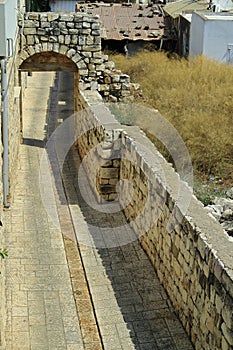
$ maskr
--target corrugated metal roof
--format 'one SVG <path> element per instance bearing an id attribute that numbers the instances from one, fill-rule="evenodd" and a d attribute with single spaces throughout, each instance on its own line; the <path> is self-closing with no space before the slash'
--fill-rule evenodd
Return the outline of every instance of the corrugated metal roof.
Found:
<path id="1" fill-rule="evenodd" d="M 161 6 L 156 4 L 150 5 L 144 4 L 146 5 L 132 4 L 128 5 L 120 4 L 106 4 L 94 3 L 92 4 L 78 4 L 80 10 L 93 14 L 99 14 L 102 25 L 101 35 L 104 39 L 111 40 L 122 40 L 126 39 L 133 40 L 146 40 L 144 41 L 158 40 L 162 38 L 170 38 L 170 31 L 168 26 L 166 25 Z"/>
<path id="2" fill-rule="evenodd" d="M 164 12 L 168 14 L 172 17 L 175 18 L 179 16 L 180 14 L 185 13 L 190 13 L 194 11 L 207 11 L 207 9 L 209 5 L 209 0 L 208 1 L 202 0 L 198 1 L 188 0 L 187 0 L 176 1 L 178 2 L 169 3 L 164 6 Z"/>

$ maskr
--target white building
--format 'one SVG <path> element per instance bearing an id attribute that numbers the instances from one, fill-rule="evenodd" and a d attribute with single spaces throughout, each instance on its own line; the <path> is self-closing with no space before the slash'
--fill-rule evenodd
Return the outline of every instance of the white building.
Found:
<path id="1" fill-rule="evenodd" d="M 232 0 L 212 0 L 212 7 L 215 13 L 216 12 L 225 11 L 229 11 L 233 9 L 233 5 Z"/>
<path id="2" fill-rule="evenodd" d="M 17 1 L 15 0 L 0 0 L 0 39 L 1 37 L 0 44 L 0 57 L 4 57 L 12 56 L 15 46 L 17 35 Z"/>
<path id="3" fill-rule="evenodd" d="M 190 37 L 189 52 L 190 56 L 204 55 L 211 59 L 216 60 L 220 62 L 233 63 L 233 13 L 207 13 L 209 14 L 194 12 L 192 15 L 191 27 L 190 32 Z"/>

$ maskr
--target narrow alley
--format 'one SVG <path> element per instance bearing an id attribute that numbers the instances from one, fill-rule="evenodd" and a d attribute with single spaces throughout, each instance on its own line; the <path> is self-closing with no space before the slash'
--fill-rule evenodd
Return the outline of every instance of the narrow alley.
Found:
<path id="1" fill-rule="evenodd" d="M 56 73 L 40 72 L 28 77 L 28 85 L 23 102 L 23 143 L 20 147 L 17 181 L 11 207 L 6 213 L 7 228 L 5 234 L 5 245 L 10 255 L 4 263 L 6 306 L 6 320 L 2 336 L 5 340 L 5 350 L 132 350 L 189 350 L 193 348 L 171 305 L 167 295 L 162 287 L 150 262 L 137 240 L 125 245 L 109 248 L 103 248 L 81 244 L 77 245 L 77 237 L 81 234 L 95 234 L 87 231 L 89 222 L 100 231 L 102 227 L 113 227 L 122 225 L 125 220 L 122 213 L 110 214 L 94 210 L 85 201 L 81 193 L 90 191 L 87 177 L 83 177 L 80 191 L 78 179 L 79 156 L 76 147 L 72 146 L 65 161 L 61 178 L 57 177 L 55 159 L 50 159 L 52 181 L 41 181 L 40 175 L 44 170 L 40 161 L 47 141 L 56 127 L 73 113 L 73 77 L 71 73 Z M 48 214 L 48 206 L 54 214 L 56 220 Z"/>

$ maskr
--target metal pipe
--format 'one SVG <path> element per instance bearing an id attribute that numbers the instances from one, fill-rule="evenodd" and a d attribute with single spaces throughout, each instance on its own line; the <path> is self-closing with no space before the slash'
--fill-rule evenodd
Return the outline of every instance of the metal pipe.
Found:
<path id="1" fill-rule="evenodd" d="M 4 207 L 9 208 L 10 205 L 8 201 L 9 187 L 8 161 L 8 148 L 9 150 L 8 141 L 8 106 L 7 85 L 7 59 L 5 58 L 1 60 L 1 90 L 2 112 L 2 131 L 3 153 L 3 165 L 2 169 L 3 173 L 3 201 Z"/>

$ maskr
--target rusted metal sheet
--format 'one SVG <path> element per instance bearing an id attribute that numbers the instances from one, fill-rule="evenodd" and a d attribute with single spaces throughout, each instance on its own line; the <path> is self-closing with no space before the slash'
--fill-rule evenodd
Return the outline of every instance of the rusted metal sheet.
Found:
<path id="1" fill-rule="evenodd" d="M 123 4 L 118 4 L 94 3 L 92 4 L 79 4 L 79 10 L 95 15 L 99 15 L 102 25 L 101 35 L 104 39 L 111 40 L 123 40 L 127 39 L 132 40 L 141 40 L 148 41 L 165 39 L 169 39 L 171 36 L 169 28 L 165 21 L 161 5 L 153 4 L 152 5 L 130 4 L 130 6 L 126 6 Z"/>

